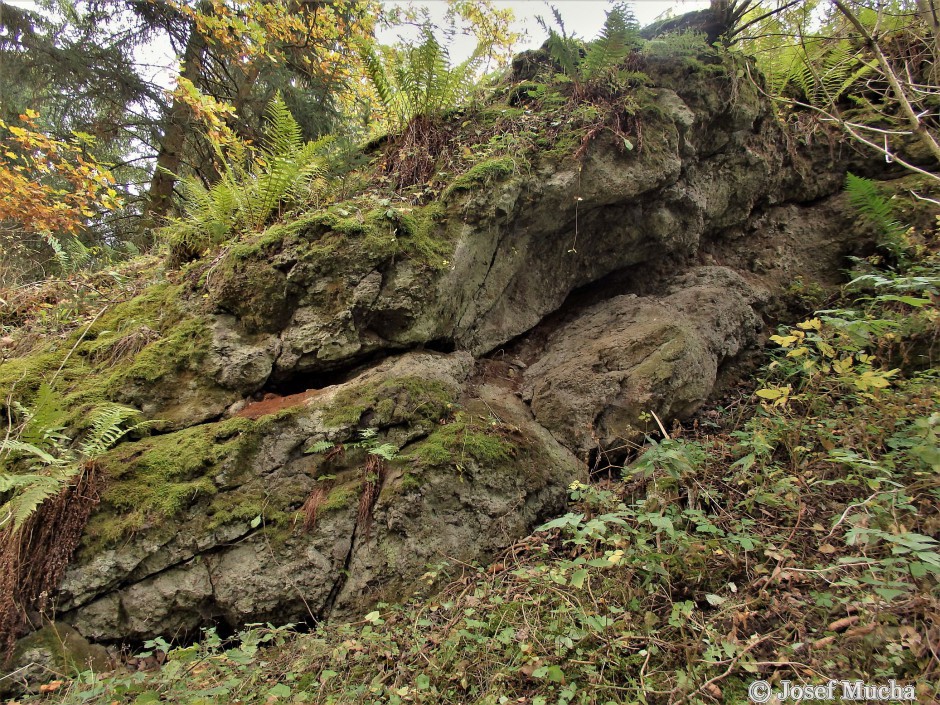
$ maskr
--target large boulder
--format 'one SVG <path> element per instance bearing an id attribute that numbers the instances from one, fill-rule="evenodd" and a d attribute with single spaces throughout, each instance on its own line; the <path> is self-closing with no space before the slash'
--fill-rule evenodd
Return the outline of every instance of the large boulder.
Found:
<path id="1" fill-rule="evenodd" d="M 705 63 L 653 57 L 635 118 L 640 139 L 628 150 L 620 137 L 601 130 L 577 162 L 558 153 L 531 155 L 523 169 L 497 162 L 477 165 L 486 178 L 459 180 L 428 204 L 414 205 L 368 197 L 329 206 L 249 237 L 96 319 L 86 330 L 47 345 L 34 359 L 10 360 L 0 367 L 0 391 L 38 387 L 46 372 L 55 372 L 70 406 L 108 399 L 134 405 L 160 423 L 151 436 L 123 443 L 100 460 L 106 487 L 57 597 L 57 615 L 89 639 L 115 641 L 188 634 L 213 623 L 313 621 L 355 615 L 375 602 L 409 596 L 438 563 L 484 561 L 564 507 L 568 483 L 584 474 L 590 454 L 640 440 L 645 433 L 691 415 L 714 391 L 716 382 L 759 337 L 764 318 L 780 314 L 797 272 L 806 273 L 807 285 L 831 285 L 851 242 L 838 191 L 843 171 L 826 148 L 791 149 L 752 85 L 729 75 L 716 55 Z"/>
<path id="2" fill-rule="evenodd" d="M 470 354 L 410 353 L 381 362 L 345 384 L 335 385 L 292 406 L 289 398 L 278 412 L 252 422 L 249 404 L 243 417 L 121 446 L 104 461 L 118 479 L 104 495 L 103 505 L 88 527 L 88 545 L 67 573 L 60 589 L 58 612 L 88 638 L 109 641 L 193 632 L 205 624 L 221 622 L 234 626 L 253 621 L 300 621 L 354 614 L 374 601 L 404 597 L 419 586 L 428 566 L 449 560 L 482 561 L 564 507 L 566 485 L 580 474 L 578 461 L 532 420 L 529 410 L 509 391 L 491 394 L 482 408 L 466 387 L 474 364 Z M 186 457 L 206 457 L 179 480 L 184 493 L 171 515 L 133 523 L 125 504 L 132 493 L 159 515 L 161 499 L 144 491 L 166 467 L 162 460 L 176 456 L 182 466 Z M 377 470 L 376 456 L 368 450 L 380 440 L 400 450 Z M 377 440 L 363 442 L 356 434 L 359 427 L 371 428 Z M 317 442 L 325 442 L 330 452 L 304 452 Z M 501 424 L 485 413 L 513 418 L 513 424 Z"/>
<path id="3" fill-rule="evenodd" d="M 712 267 L 695 270 L 671 281 L 664 296 L 648 297 L 621 295 L 594 305 L 558 329 L 546 342 L 544 354 L 525 371 L 525 392 L 537 421 L 550 430 L 561 443 L 586 459 L 591 451 L 604 450 L 639 440 L 656 429 L 652 414 L 666 420 L 685 419 L 706 400 L 714 388 L 720 365 L 754 342 L 763 325 L 752 307 L 760 296 L 739 276 L 726 268 Z"/>

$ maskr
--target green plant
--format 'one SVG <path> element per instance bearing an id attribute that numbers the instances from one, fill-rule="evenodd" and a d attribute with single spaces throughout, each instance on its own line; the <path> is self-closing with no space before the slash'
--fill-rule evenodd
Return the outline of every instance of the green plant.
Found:
<path id="1" fill-rule="evenodd" d="M 0 507 L 0 528 L 9 523 L 14 533 L 34 514 L 44 501 L 57 494 L 80 473 L 86 464 L 93 461 L 128 434 L 152 425 L 152 421 L 137 421 L 140 413 L 135 409 L 115 404 L 102 404 L 92 408 L 87 417 L 88 428 L 76 447 L 71 446 L 71 438 L 62 431 L 66 413 L 59 403 L 51 386 L 43 384 L 38 391 L 33 408 L 29 409 L 16 402 L 12 403 L 23 419 L 18 435 L 0 441 L 0 457 L 8 469 L 19 465 L 23 471 L 0 472 L 0 496 L 6 494 L 7 498 Z"/>
<path id="2" fill-rule="evenodd" d="M 98 470 L 95 460 L 129 433 L 149 426 L 153 422 L 137 421 L 139 411 L 115 404 L 102 404 L 92 409 L 87 415 L 87 429 L 76 445 L 63 429 L 66 415 L 50 385 L 42 384 L 31 410 L 15 402 L 13 406 L 21 417 L 21 424 L 14 434 L 0 442 L 0 453 L 5 469 L 0 475 L 0 497 L 5 498 L 0 508 L 0 644 L 4 661 L 11 655 L 16 639 L 25 628 L 27 610 L 46 608 L 77 545 L 96 498 Z"/>
<path id="3" fill-rule="evenodd" d="M 552 59 L 557 63 L 563 74 L 574 82 L 576 94 L 580 95 L 609 77 L 629 55 L 639 41 L 639 26 L 629 4 L 619 1 L 607 12 L 605 22 L 598 37 L 594 41 L 584 44 L 573 35 L 568 34 L 558 8 L 551 8 L 558 30 L 551 26 L 541 17 L 538 21 L 549 36 L 546 46 Z"/>
<path id="4" fill-rule="evenodd" d="M 359 441 L 339 445 L 323 441 L 314 442 L 304 449 L 306 453 L 328 453 L 332 456 L 343 454 L 347 450 L 364 450 L 367 458 L 360 471 L 362 488 L 357 515 L 357 529 L 368 536 L 371 524 L 372 510 L 387 476 L 388 463 L 398 458 L 398 447 L 391 443 L 382 441 L 375 428 L 367 428 L 359 432 Z M 303 509 L 305 529 L 311 530 L 315 525 L 320 511 L 335 506 L 343 506 L 338 495 L 327 492 L 333 478 L 328 476 L 325 483 L 316 487 L 306 500 Z M 347 491 L 341 490 L 344 503 Z"/>
<path id="5" fill-rule="evenodd" d="M 451 65 L 448 49 L 439 42 L 430 28 L 426 26 L 421 29 L 421 43 L 377 50 L 374 44 L 361 44 L 361 52 L 367 75 L 386 112 L 391 128 L 396 131 L 404 130 L 416 117 L 435 119 L 457 107 L 469 98 L 474 90 L 476 74 L 488 49 L 481 44 L 469 58 L 457 65 Z"/>
<path id="6" fill-rule="evenodd" d="M 894 205 L 880 193 L 875 183 L 871 180 L 848 173 L 845 182 L 845 191 L 852 206 L 865 222 L 874 228 L 883 245 L 896 255 L 900 255 L 907 247 L 906 237 L 907 229 L 896 219 Z"/>
<path id="7" fill-rule="evenodd" d="M 323 196 L 329 184 L 329 138 L 303 143 L 301 129 L 282 99 L 278 95 L 268 107 L 263 139 L 259 148 L 255 148 L 243 142 L 237 142 L 224 149 L 217 143 L 213 144 L 222 169 L 219 181 L 208 188 L 195 176 L 182 177 L 179 182 L 183 195 L 183 216 L 172 219 L 160 232 L 162 237 L 169 241 L 175 260 L 182 261 L 200 255 L 204 250 L 244 233 L 258 230 L 286 209 L 304 205 Z"/>
<path id="8" fill-rule="evenodd" d="M 784 47 L 761 58 L 760 65 L 766 76 L 769 90 L 775 94 L 792 94 L 795 98 L 814 104 L 840 101 L 853 86 L 871 72 L 872 67 L 864 61 L 860 51 L 849 40 L 829 41 L 822 38 L 808 38 L 803 44 Z"/>

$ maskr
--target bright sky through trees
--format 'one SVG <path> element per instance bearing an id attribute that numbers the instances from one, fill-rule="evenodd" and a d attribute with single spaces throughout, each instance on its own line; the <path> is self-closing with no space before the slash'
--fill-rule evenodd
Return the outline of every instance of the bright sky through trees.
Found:
<path id="1" fill-rule="evenodd" d="M 516 18 L 513 30 L 524 36 L 519 50 L 539 47 L 546 38 L 536 19 L 539 15 L 551 22 L 552 14 L 549 4 L 555 6 L 561 14 L 567 30 L 583 38 L 590 39 L 595 37 L 603 24 L 606 12 L 612 5 L 608 0 L 555 0 L 551 3 L 538 0 L 495 0 L 493 4 L 499 9 L 511 8 Z M 708 7 L 708 0 L 637 0 L 631 4 L 641 26 L 645 26 L 667 13 L 678 15 Z M 444 0 L 417 1 L 401 0 L 386 0 L 383 4 L 387 7 L 423 6 L 427 8 L 433 20 L 438 23 L 442 22 L 446 7 Z M 473 52 L 475 44 L 471 37 L 457 36 L 451 49 L 451 57 L 458 62 L 466 58 Z M 400 29 L 379 31 L 379 40 L 392 44 L 400 36 L 409 36 Z"/>

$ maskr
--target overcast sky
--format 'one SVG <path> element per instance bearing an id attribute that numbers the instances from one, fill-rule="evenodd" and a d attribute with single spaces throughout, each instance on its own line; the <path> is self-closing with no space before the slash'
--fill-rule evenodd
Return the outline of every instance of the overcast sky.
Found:
<path id="1" fill-rule="evenodd" d="M 512 29 L 526 36 L 519 50 L 540 46 L 546 37 L 545 33 L 535 20 L 538 15 L 551 21 L 552 15 L 549 4 L 557 7 L 561 14 L 567 31 L 585 39 L 592 39 L 596 37 L 604 21 L 606 11 L 611 7 L 611 2 L 604 0 L 555 0 L 551 3 L 540 0 L 494 0 L 494 5 L 499 9 L 511 8 L 517 20 Z M 676 15 L 708 7 L 708 0 L 637 0 L 631 4 L 640 24 L 645 26 L 670 11 Z M 469 56 L 474 48 L 473 39 L 459 36 L 451 48 L 451 58 L 459 62 Z M 446 2 L 442 0 L 413 1 L 414 5 L 427 7 L 436 21 L 440 22 L 446 10 Z M 379 34 L 380 41 L 391 43 L 397 39 L 394 32 L 386 31 Z M 386 0 L 382 3 L 387 6 L 406 6 L 410 4 L 405 0 Z"/>
<path id="2" fill-rule="evenodd" d="M 524 37 L 517 50 L 539 47 L 547 37 L 535 19 L 540 15 L 550 21 L 552 16 L 549 4 L 557 7 L 562 17 L 567 31 L 585 39 L 592 39 L 596 37 L 604 21 L 605 14 L 612 4 L 609 0 L 555 0 L 550 3 L 543 0 L 494 0 L 493 4 L 498 8 L 511 8 L 516 18 L 513 29 Z M 168 41 L 158 40 L 138 51 L 139 57 L 151 65 L 152 79 L 159 84 L 172 89 L 177 70 Z M 640 25 L 646 25 L 668 12 L 678 15 L 709 6 L 708 0 L 636 0 L 631 3 Z M 470 56 L 476 45 L 472 38 L 458 35 L 449 48 L 452 60 L 458 62 Z M 411 0 L 413 5 L 427 7 L 433 21 L 440 23 L 446 10 L 446 0 Z M 385 43 L 394 43 L 405 29 L 397 32 L 386 30 L 379 33 L 379 40 Z M 35 6 L 36 0 L 5 0 L 11 4 L 25 7 Z M 381 0 L 386 7 L 409 5 L 408 0 Z"/>

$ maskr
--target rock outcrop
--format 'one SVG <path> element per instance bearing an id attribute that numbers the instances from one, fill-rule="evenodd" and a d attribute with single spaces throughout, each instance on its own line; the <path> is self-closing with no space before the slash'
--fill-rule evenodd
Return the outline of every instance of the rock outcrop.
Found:
<path id="1" fill-rule="evenodd" d="M 753 346 L 797 271 L 829 285 L 851 244 L 837 193 L 844 173 L 828 149 L 792 149 L 751 86 L 716 66 L 653 58 L 640 142 L 630 151 L 602 132 L 579 163 L 552 153 L 447 192 L 427 206 L 359 208 L 343 203 L 270 229 L 187 271 L 185 278 L 118 308 L 78 343 L 61 379 L 76 390 L 93 377 L 98 395 L 127 403 L 167 423 L 153 436 L 122 444 L 101 461 L 109 483 L 57 598 L 57 616 L 89 639 L 108 642 L 190 634 L 205 625 L 349 618 L 378 600 L 400 599 L 423 587 L 430 565 L 483 561 L 564 508 L 568 483 L 584 476 L 591 453 L 643 437 L 652 411 L 666 424 L 689 417 L 712 393 L 718 377 Z M 121 368 L 94 361 L 120 320 L 146 324 L 160 334 Z M 29 381 L 30 370 L 14 366 L 12 371 Z"/>

